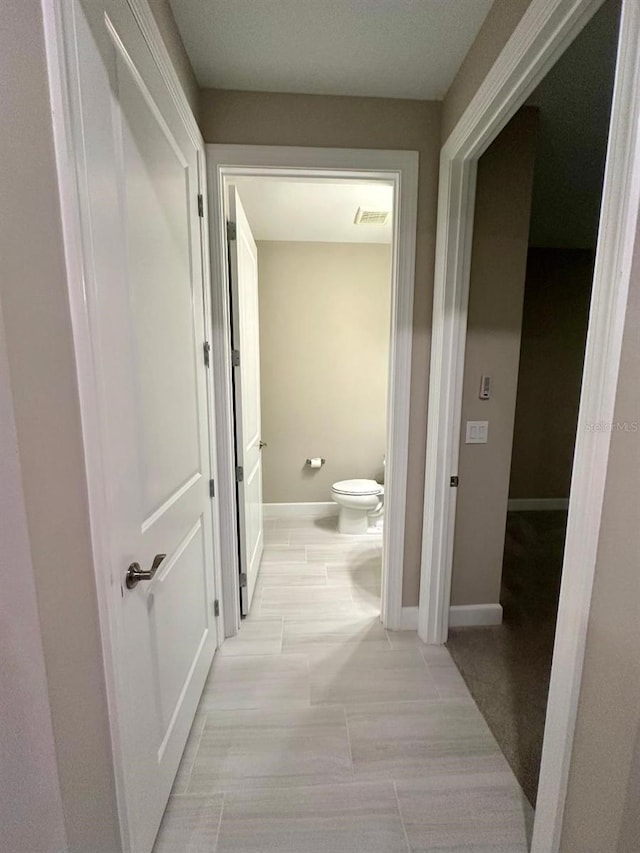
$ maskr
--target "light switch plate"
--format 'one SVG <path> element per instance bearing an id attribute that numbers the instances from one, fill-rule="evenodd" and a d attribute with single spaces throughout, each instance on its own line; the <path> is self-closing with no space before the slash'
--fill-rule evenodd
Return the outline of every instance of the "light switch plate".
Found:
<path id="1" fill-rule="evenodd" d="M 488 421 L 466 421 L 466 444 L 486 444 L 488 440 Z"/>

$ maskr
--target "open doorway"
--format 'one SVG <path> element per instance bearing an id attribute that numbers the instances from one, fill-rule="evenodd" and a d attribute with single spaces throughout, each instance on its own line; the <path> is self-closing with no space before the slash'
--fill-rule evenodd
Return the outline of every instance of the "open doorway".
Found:
<path id="1" fill-rule="evenodd" d="M 213 334 L 211 360 L 216 409 L 217 483 L 221 518 L 222 588 L 220 611 L 225 638 L 233 637 L 240 629 L 242 608 L 246 616 L 248 600 L 242 604 L 238 579 L 243 569 L 238 546 L 238 519 L 247 508 L 237 480 L 237 467 L 245 468 L 237 458 L 235 416 L 238 400 L 234 384 L 241 376 L 243 355 L 235 353 L 232 338 L 232 298 L 229 260 L 233 261 L 239 244 L 228 231 L 230 189 L 247 196 L 247 208 L 252 207 L 250 183 L 259 179 L 275 193 L 284 183 L 323 187 L 325 193 L 350 185 L 362 192 L 365 185 L 387 195 L 391 239 L 386 250 L 389 260 L 390 293 L 388 323 L 388 357 L 386 368 L 374 367 L 378 390 L 386 381 L 387 395 L 384 442 L 378 434 L 376 450 L 364 452 L 368 439 L 337 466 L 338 452 L 329 458 L 324 449 L 309 442 L 334 442 L 321 414 L 315 418 L 326 425 L 321 438 L 294 438 L 289 422 L 322 379 L 299 386 L 300 396 L 290 398 L 291 417 L 270 427 L 280 433 L 273 439 L 254 427 L 255 442 L 266 442 L 265 452 L 298 444 L 285 468 L 275 466 L 274 481 L 285 475 L 296 480 L 297 500 L 282 501 L 283 492 L 274 491 L 267 503 L 280 505 L 263 507 L 262 545 L 267 529 L 279 526 L 274 514 L 284 511 L 294 515 L 298 504 L 308 505 L 300 512 L 324 515 L 331 509 L 335 519 L 336 501 L 364 498 L 334 484 L 352 480 L 368 480 L 375 484 L 374 493 L 365 494 L 367 527 L 354 535 L 377 535 L 365 532 L 374 527 L 384 510 L 384 535 L 382 539 L 382 579 L 377 616 L 386 628 L 399 631 L 405 617 L 402 605 L 409 418 L 417 195 L 418 154 L 408 151 L 252 147 L 207 145 L 213 256 L 218 262 L 212 269 Z M 379 233 L 387 226 L 355 224 L 356 212 L 380 213 L 379 200 L 362 197 L 353 211 L 354 196 L 345 208 L 346 225 L 357 233 Z M 342 389 L 341 410 L 354 411 L 354 401 L 364 409 L 367 401 Z M 288 213 L 280 212 L 300 227 L 305 215 L 304 205 L 294 202 Z M 367 300 L 362 296 L 359 305 L 366 314 Z M 304 381 L 302 364 L 297 366 L 299 381 Z M 276 537 L 273 528 L 268 536 L 274 548 Z M 266 218 L 273 227 L 276 218 L 266 213 Z M 258 249 L 252 262 L 257 269 Z M 327 205 L 335 211 L 336 199 Z M 336 227 L 330 215 L 328 228 Z M 331 358 L 339 362 L 338 350 Z M 331 392 L 322 388 L 320 396 Z M 283 430 L 289 440 L 281 440 Z M 240 367 L 232 365 L 239 357 Z"/>
<path id="2" fill-rule="evenodd" d="M 479 161 L 462 410 L 463 430 L 460 446 L 460 481 L 453 554 L 452 603 L 460 621 L 451 620 L 448 648 L 532 804 L 536 801 L 567 524 L 567 510 L 575 444 L 616 60 L 620 3 L 610 0 L 598 12 Z"/>
<path id="3" fill-rule="evenodd" d="M 230 277 L 240 594 L 241 616 L 262 619 L 333 617 L 361 613 L 379 618 L 380 610 L 391 298 L 394 186 L 360 180 L 297 180 L 267 176 L 240 176 L 227 186 L 226 212 Z"/>

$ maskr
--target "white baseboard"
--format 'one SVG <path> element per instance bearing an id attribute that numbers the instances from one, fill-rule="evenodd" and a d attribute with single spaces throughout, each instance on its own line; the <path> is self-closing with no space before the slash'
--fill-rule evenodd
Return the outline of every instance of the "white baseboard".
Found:
<path id="1" fill-rule="evenodd" d="M 320 518 L 330 516 L 338 515 L 338 505 L 333 501 L 326 502 L 273 503 L 267 503 L 263 504 L 263 519 L 302 518 Z"/>
<path id="2" fill-rule="evenodd" d="M 503 607 L 498 603 L 494 604 L 485 604 L 461 606 L 451 606 L 449 609 L 449 627 L 493 626 L 502 624 L 503 618 Z"/>
<path id="3" fill-rule="evenodd" d="M 416 605 L 412 607 L 402 607 L 401 616 L 401 630 L 406 631 L 417 630 L 418 624 L 418 613 L 419 609 Z"/>
<path id="4" fill-rule="evenodd" d="M 508 511 L 542 511 L 567 510 L 569 501 L 568 498 L 525 498 L 521 499 L 508 499 Z"/>

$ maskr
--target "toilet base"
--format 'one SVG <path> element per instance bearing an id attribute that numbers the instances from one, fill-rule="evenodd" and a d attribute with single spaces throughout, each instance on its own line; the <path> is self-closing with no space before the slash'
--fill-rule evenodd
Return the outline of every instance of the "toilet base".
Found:
<path id="1" fill-rule="evenodd" d="M 367 512 L 360 509 L 352 509 L 341 505 L 338 520 L 338 531 L 343 534 L 360 535 L 366 535 L 370 526 L 369 515 Z"/>

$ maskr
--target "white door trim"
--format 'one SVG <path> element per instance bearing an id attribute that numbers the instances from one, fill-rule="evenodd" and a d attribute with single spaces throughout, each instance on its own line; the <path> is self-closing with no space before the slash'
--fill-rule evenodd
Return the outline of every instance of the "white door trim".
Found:
<path id="1" fill-rule="evenodd" d="M 84 188 L 78 164 L 83 164 L 81 119 L 77 112 L 76 99 L 79 83 L 72 51 L 75 40 L 70 0 L 41 0 L 52 115 L 53 132 L 76 371 L 78 384 L 91 533 L 91 543 L 99 619 L 119 826 L 123 853 L 131 851 L 131 837 L 125 778 L 122 678 L 117 655 L 121 634 L 114 594 L 114 580 L 111 576 L 108 541 L 110 535 L 105 491 L 105 462 L 101 446 L 97 363 L 93 342 L 90 291 L 91 287 L 93 258 Z M 138 24 L 187 130 L 198 150 L 198 168 L 201 190 L 205 200 L 204 218 L 201 223 L 201 248 L 203 259 L 203 280 L 208 280 L 209 250 L 206 198 L 206 168 L 204 142 L 147 0 L 126 0 Z M 212 506 L 214 536 L 215 588 L 220 589 L 219 515 L 215 499 Z M 205 333 L 211 340 L 211 327 L 208 290 L 205 286 Z M 215 431 L 211 428 L 211 477 L 215 477 L 216 454 Z M 210 379 L 207 387 L 209 419 L 214 409 L 213 385 Z M 219 646 L 224 638 L 222 621 L 218 619 L 217 640 Z"/>
<path id="2" fill-rule="evenodd" d="M 568 519 L 567 537 L 532 852 L 555 853 L 559 846 L 581 677 L 611 434 L 588 430 L 588 423 L 612 422 L 640 193 L 640 7 L 637 0 L 624 0 L 616 77 L 579 418 Z M 419 629 L 421 639 L 432 644 L 445 642 L 448 629 L 456 490 L 449 487 L 449 477 L 457 473 L 476 168 L 480 156 L 601 4 L 601 0 L 532 0 L 528 9 L 443 148 L 441 162 L 427 444 Z"/>
<path id="3" fill-rule="evenodd" d="M 391 338 L 385 486 L 385 529 L 383 552 L 382 621 L 389 629 L 400 630 L 402 626 L 402 570 L 404 563 L 404 542 L 409 421 L 417 201 L 418 153 L 409 151 L 368 150 L 225 145 L 206 145 L 211 216 L 212 302 L 214 315 L 213 366 L 217 410 L 218 460 L 221 524 L 224 535 L 222 542 L 223 588 L 222 600 L 226 636 L 232 636 L 239 629 L 237 543 L 235 538 L 236 512 L 234 469 L 228 272 L 226 260 L 226 228 L 224 210 L 224 184 L 230 177 L 242 175 L 277 175 L 285 177 L 361 178 L 393 184 L 395 192 Z"/>

